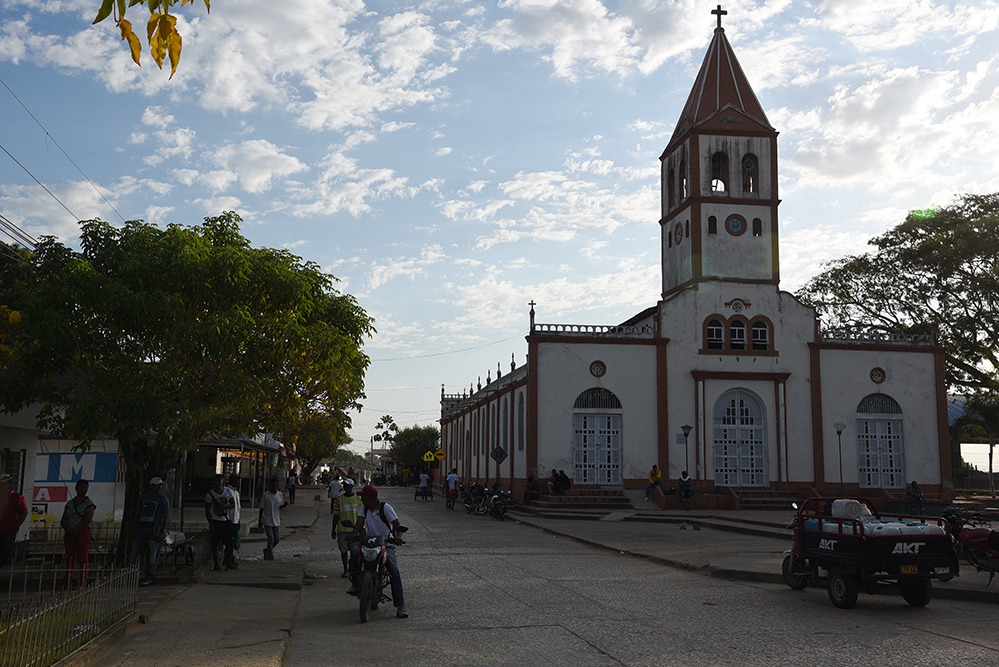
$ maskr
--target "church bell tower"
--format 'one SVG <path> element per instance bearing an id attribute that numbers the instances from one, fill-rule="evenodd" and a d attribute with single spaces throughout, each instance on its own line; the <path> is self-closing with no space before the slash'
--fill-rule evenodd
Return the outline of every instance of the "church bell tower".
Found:
<path id="1" fill-rule="evenodd" d="M 705 282 L 726 282 L 775 285 L 779 282 L 778 253 L 777 131 L 771 126 L 736 57 L 721 25 L 724 12 L 720 5 L 713 11 L 719 23 L 670 141 L 661 157 L 661 230 L 663 278 L 663 298 Z"/>

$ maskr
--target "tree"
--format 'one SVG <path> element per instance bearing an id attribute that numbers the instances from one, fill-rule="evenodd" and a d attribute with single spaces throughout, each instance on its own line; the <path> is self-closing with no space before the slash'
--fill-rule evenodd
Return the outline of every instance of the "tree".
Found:
<path id="1" fill-rule="evenodd" d="M 129 544 L 137 499 L 150 479 L 176 464 L 180 455 L 206 436 L 236 437 L 263 432 L 294 433 L 311 414 L 336 415 L 345 429 L 350 424 L 346 411 L 359 406 L 368 359 L 360 347 L 373 330 L 372 321 L 351 297 L 334 290 L 335 278 L 283 250 L 253 248 L 239 233 L 239 217 L 231 211 L 194 227 L 172 225 L 163 230 L 136 220 L 119 229 L 99 220 L 82 222 L 81 251 L 74 252 L 49 237 L 41 238 L 34 253 L 19 252 L 8 246 L 0 254 L 0 327 L 0 407 L 13 413 L 32 403 L 42 403 L 38 427 L 81 441 L 83 448 L 102 434 L 115 435 L 127 467 L 122 544 Z"/>
<path id="2" fill-rule="evenodd" d="M 151 56 L 161 70 L 165 59 L 169 58 L 171 66 L 171 79 L 175 72 L 180 58 L 182 47 L 182 38 L 176 27 L 176 17 L 170 13 L 171 6 L 176 4 L 176 0 L 145 0 L 103 0 L 93 24 L 99 23 L 111 16 L 121 33 L 121 41 L 127 41 L 134 62 L 140 66 L 141 42 L 133 31 L 131 22 L 125 19 L 127 8 L 139 4 L 146 4 L 151 14 L 146 25 L 147 38 Z M 204 0 L 206 10 L 210 12 L 210 0 Z M 191 2 L 193 0 L 181 0 L 181 6 Z"/>
<path id="3" fill-rule="evenodd" d="M 395 437 L 399 432 L 399 428 L 391 415 L 384 415 L 379 421 L 375 427 L 378 432 L 373 436 L 373 440 L 377 442 L 383 443 L 385 448 L 390 448 Z"/>
<path id="4" fill-rule="evenodd" d="M 312 414 L 304 417 L 294 431 L 287 431 L 281 436 L 295 443 L 295 452 L 303 471 L 303 475 L 307 480 L 322 462 L 336 458 L 342 446 L 353 442 L 347 433 L 341 415 Z"/>
<path id="5" fill-rule="evenodd" d="M 945 352 L 948 383 L 975 388 L 999 388 L 999 201 L 999 194 L 964 196 L 951 206 L 937 210 L 910 213 L 902 224 L 869 241 L 876 251 L 831 262 L 796 295 L 815 307 L 828 326 L 891 333 L 936 335 Z"/>
<path id="6" fill-rule="evenodd" d="M 401 430 L 396 434 L 389 453 L 399 466 L 420 469 L 428 465 L 421 459 L 427 451 L 433 452 L 440 448 L 440 431 L 434 426 L 422 426 L 415 425 Z"/>
<path id="7" fill-rule="evenodd" d="M 974 438 L 987 441 L 989 448 L 988 460 L 990 465 L 988 470 L 991 496 L 996 499 L 996 490 L 994 480 L 993 456 L 995 443 L 999 437 L 999 400 L 994 393 L 979 393 L 969 397 L 965 404 L 965 410 L 963 415 L 954 422 L 953 428 L 955 432 L 964 433 Z"/>

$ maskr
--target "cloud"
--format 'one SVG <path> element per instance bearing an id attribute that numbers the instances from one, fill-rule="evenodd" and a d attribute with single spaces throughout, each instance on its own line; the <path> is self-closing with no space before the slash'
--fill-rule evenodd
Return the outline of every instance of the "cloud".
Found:
<path id="1" fill-rule="evenodd" d="M 424 246 L 419 257 L 407 258 L 396 258 L 384 263 L 373 262 L 369 269 L 368 288 L 374 290 L 391 280 L 398 277 L 404 277 L 412 281 L 418 278 L 424 278 L 428 275 L 427 270 L 431 265 L 440 264 L 446 257 L 441 246 L 435 244 Z"/>
<path id="2" fill-rule="evenodd" d="M 298 159 L 288 155 L 280 148 L 265 140 L 251 140 L 236 144 L 226 144 L 214 151 L 211 158 L 215 163 L 224 168 L 223 179 L 235 173 L 246 192 L 259 193 L 270 189 L 273 180 L 303 171 L 307 171 L 308 167 Z"/>
<path id="3" fill-rule="evenodd" d="M 159 166 L 167 160 L 172 158 L 179 157 L 187 161 L 195 151 L 196 132 L 189 128 L 177 128 L 168 130 L 166 129 L 155 132 L 154 135 L 160 144 L 153 155 L 146 156 L 142 161 L 151 166 Z"/>

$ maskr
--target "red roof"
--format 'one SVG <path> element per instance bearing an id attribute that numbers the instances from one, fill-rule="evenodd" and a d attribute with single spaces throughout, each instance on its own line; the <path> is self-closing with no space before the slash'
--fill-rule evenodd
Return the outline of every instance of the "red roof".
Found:
<path id="1" fill-rule="evenodd" d="M 754 130 L 775 131 L 768 121 L 762 107 L 751 87 L 727 39 L 723 28 L 716 28 L 713 38 L 669 144 L 671 144 L 686 132 L 710 121 L 715 121 L 711 124 L 727 122 L 744 123 L 753 121 L 760 126 Z M 725 126 L 720 125 L 704 129 L 720 129 Z"/>

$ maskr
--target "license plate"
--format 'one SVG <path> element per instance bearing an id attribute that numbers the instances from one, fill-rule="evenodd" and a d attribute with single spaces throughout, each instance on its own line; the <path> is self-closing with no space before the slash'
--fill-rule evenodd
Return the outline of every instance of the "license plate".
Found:
<path id="1" fill-rule="evenodd" d="M 918 566 L 914 565 L 905 565 L 900 567 L 900 574 L 918 574 Z"/>

